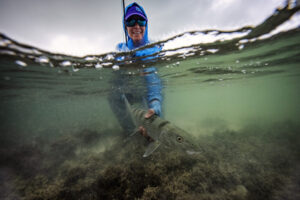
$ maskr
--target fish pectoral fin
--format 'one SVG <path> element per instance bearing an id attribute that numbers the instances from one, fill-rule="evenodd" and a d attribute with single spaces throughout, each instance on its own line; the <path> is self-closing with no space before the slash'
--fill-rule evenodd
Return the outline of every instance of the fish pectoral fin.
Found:
<path id="1" fill-rule="evenodd" d="M 147 147 L 145 152 L 143 156 L 143 157 L 147 157 L 153 153 L 160 145 L 161 144 L 158 140 L 154 140 L 156 141 L 150 142 L 150 143 Z"/>
<path id="2" fill-rule="evenodd" d="M 137 128 L 122 141 L 125 143 L 127 143 L 131 138 L 133 136 L 140 132 L 140 130 L 141 129 Z"/>
<path id="3" fill-rule="evenodd" d="M 129 137 L 131 137 L 138 133 L 140 133 L 140 129 L 138 128 L 137 128 L 133 131 L 134 132 L 130 134 Z"/>

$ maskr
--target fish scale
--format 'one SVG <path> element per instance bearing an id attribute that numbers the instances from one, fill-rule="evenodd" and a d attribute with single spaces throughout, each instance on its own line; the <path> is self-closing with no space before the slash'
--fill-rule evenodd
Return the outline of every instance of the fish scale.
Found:
<path id="1" fill-rule="evenodd" d="M 156 115 L 154 115 L 149 118 L 145 118 L 147 111 L 131 106 L 128 101 L 126 97 L 124 99 L 126 106 L 127 110 L 130 114 L 132 120 L 136 126 L 136 130 L 130 136 L 134 135 L 140 132 L 139 127 L 143 126 L 147 131 L 147 135 L 153 139 L 153 141 L 150 141 L 143 156 L 146 157 L 150 155 L 162 144 L 165 146 L 173 148 L 174 147 L 178 147 L 183 150 L 190 154 L 198 153 L 200 151 L 195 151 L 196 145 L 190 142 L 193 141 L 188 133 L 172 124 L 168 120 L 163 119 Z"/>

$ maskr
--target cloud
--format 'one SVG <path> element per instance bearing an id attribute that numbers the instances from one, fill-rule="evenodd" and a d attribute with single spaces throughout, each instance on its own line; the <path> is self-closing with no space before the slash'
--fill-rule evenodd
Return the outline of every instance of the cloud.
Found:
<path id="1" fill-rule="evenodd" d="M 111 51 L 113 51 L 116 45 L 111 45 L 111 43 L 112 39 L 108 36 L 104 36 L 93 38 L 93 40 L 87 37 L 83 36 L 75 36 L 64 34 L 59 34 L 52 37 L 50 41 L 45 44 L 51 52 L 67 54 L 69 55 L 82 56 L 93 54 L 99 54 Z"/>
<path id="2" fill-rule="evenodd" d="M 214 11 L 218 11 L 227 9 L 235 3 L 237 3 L 236 1 L 238 0 L 221 0 L 223 1 L 217 0 L 212 0 L 212 4 L 211 9 Z"/>
<path id="3" fill-rule="evenodd" d="M 19 1 L 21 0 L 0 0 L 0 31 L 21 42 L 36 46 L 51 51 L 68 53 L 79 55 L 94 53 L 103 53 L 114 50 L 117 43 L 124 41 L 123 29 L 121 20 L 123 12 L 122 11 L 121 1 L 89 0 L 85 1 L 79 0 L 53 0 L 49 1 L 33 0 Z M 172 0 L 135 0 L 144 7 L 149 18 L 149 37 L 157 40 L 166 38 L 185 31 L 209 29 L 232 29 L 247 25 L 255 25 L 261 23 L 267 17 L 272 14 L 275 8 L 282 4 L 285 0 L 253 0 L 249 1 L 245 0 L 190 0 L 186 1 Z M 126 6 L 134 0 L 125 0 Z"/>
<path id="4" fill-rule="evenodd" d="M 96 50 L 87 38 L 83 37 L 72 37 L 68 35 L 57 35 L 50 40 L 48 49 L 53 52 L 62 53 L 70 55 L 82 55 L 82 49 L 84 49 L 84 54 L 86 53 L 93 52 Z"/>

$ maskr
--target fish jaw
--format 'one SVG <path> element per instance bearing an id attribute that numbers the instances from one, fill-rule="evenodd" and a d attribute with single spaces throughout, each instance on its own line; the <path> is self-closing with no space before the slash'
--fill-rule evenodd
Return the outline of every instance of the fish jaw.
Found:
<path id="1" fill-rule="evenodd" d="M 204 151 L 194 142 L 196 141 L 193 136 L 180 128 L 176 126 L 171 124 L 167 124 L 163 129 L 160 134 L 159 140 L 168 148 L 175 148 L 180 150 L 188 154 L 189 155 L 193 155 L 202 153 Z"/>

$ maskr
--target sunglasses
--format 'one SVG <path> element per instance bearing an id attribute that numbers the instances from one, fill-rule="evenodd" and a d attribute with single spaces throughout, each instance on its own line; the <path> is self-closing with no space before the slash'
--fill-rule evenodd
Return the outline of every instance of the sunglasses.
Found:
<path id="1" fill-rule="evenodd" d="M 138 23 L 139 26 L 146 26 L 146 20 L 142 19 L 130 19 L 125 22 L 125 23 L 127 27 L 132 27 L 136 25 L 134 24 Z"/>

